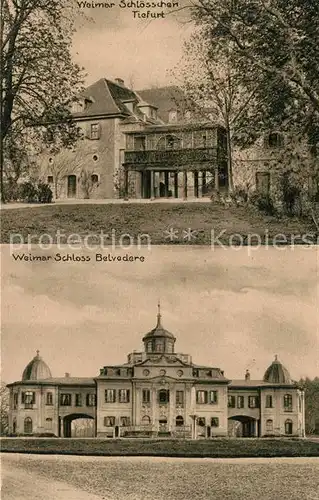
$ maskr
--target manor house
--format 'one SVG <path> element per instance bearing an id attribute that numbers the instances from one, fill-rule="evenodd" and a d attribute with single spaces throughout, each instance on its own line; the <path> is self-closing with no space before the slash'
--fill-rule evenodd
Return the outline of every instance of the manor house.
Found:
<path id="1" fill-rule="evenodd" d="M 98 375 L 92 378 L 72 377 L 67 372 L 63 378 L 54 378 L 49 368 L 38 352 L 25 368 L 21 380 L 8 385 L 10 394 L 9 432 L 13 435 L 52 435 L 60 437 L 72 437 L 72 422 L 78 419 L 90 419 L 94 422 L 93 435 L 100 438 L 146 436 L 170 436 L 178 438 L 209 438 L 225 436 L 261 437 L 274 436 L 305 436 L 305 416 L 304 391 L 292 380 L 287 370 L 276 357 L 266 370 L 262 380 L 251 380 L 248 370 L 242 380 L 231 380 L 225 376 L 224 371 L 217 367 L 196 365 L 189 354 L 175 352 L 176 337 L 164 328 L 159 310 L 155 327 L 143 336 L 143 350 L 128 354 L 127 362 L 121 365 L 107 365 L 102 367 Z"/>

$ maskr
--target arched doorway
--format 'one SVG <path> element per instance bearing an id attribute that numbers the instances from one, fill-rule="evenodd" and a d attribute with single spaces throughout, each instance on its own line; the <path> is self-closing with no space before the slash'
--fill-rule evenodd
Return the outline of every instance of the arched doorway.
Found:
<path id="1" fill-rule="evenodd" d="M 68 198 L 74 198 L 76 197 L 77 185 L 77 180 L 76 175 L 68 175 L 67 186 L 67 194 Z"/>
<path id="2" fill-rule="evenodd" d="M 60 424 L 60 435 L 66 438 L 77 437 L 94 437 L 95 435 L 94 417 L 86 414 L 70 414 L 61 419 Z"/>
<path id="3" fill-rule="evenodd" d="M 260 435 L 259 426 L 259 421 L 252 417 L 248 416 L 239 415 L 237 416 L 233 416 L 228 419 L 228 433 L 230 437 L 257 437 Z"/>
<path id="4" fill-rule="evenodd" d="M 24 421 L 24 434 L 32 434 L 33 426 L 32 420 L 31 417 L 26 417 Z"/>

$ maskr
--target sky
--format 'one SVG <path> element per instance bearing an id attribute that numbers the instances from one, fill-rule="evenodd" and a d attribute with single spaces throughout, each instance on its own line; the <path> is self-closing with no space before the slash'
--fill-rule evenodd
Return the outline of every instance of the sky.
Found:
<path id="1" fill-rule="evenodd" d="M 77 30 L 73 42 L 73 55 L 76 62 L 85 68 L 87 74 L 86 83 L 90 84 L 102 77 L 111 79 L 122 78 L 128 86 L 132 87 L 136 90 L 154 86 L 161 86 L 176 82 L 172 72 L 182 57 L 182 51 L 183 41 L 191 34 L 193 27 L 188 21 L 189 9 L 182 8 L 188 3 L 184 0 L 179 2 L 179 8 L 166 9 L 164 19 L 140 19 L 134 18 L 131 8 L 119 8 L 117 0 L 115 0 L 115 8 L 91 8 L 78 9 L 76 23 Z M 152 12 L 159 12 L 163 9 L 153 9 Z"/>
<path id="2" fill-rule="evenodd" d="M 96 376 L 102 366 L 124 363 L 128 353 L 142 348 L 142 336 L 156 326 L 157 302 L 160 297 L 164 327 L 176 336 L 176 352 L 192 354 L 193 363 L 222 368 L 229 379 L 242 379 L 247 368 L 251 369 L 251 379 L 260 379 L 276 354 L 295 379 L 304 376 L 314 377 L 319 375 L 318 356 L 319 350 L 318 307 L 319 301 L 317 249 L 300 248 L 279 250 L 262 248 L 248 255 L 247 249 L 210 249 L 210 247 L 164 246 L 153 247 L 149 250 L 128 250 L 133 255 L 145 255 L 145 262 L 126 263 L 94 262 L 95 253 L 83 252 L 93 260 L 89 263 L 57 262 L 26 262 L 14 261 L 7 246 L 2 246 L 2 380 L 9 382 L 20 380 L 24 368 L 38 350 L 56 378 L 68 372 L 73 376 Z M 44 251 L 43 255 L 55 255 L 56 249 Z M 40 250 L 32 250 L 33 255 L 40 255 Z M 117 250 L 114 254 L 124 254 L 125 250 Z M 81 252 L 68 251 L 78 256 Z"/>

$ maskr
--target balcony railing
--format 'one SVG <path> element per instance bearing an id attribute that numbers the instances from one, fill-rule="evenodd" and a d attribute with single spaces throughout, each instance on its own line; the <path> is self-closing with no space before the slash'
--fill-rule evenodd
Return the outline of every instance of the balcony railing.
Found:
<path id="1" fill-rule="evenodd" d="M 199 148 L 197 149 L 152 150 L 132 151 L 125 151 L 124 158 L 124 164 L 131 166 L 159 166 L 168 168 L 173 166 L 175 167 L 183 165 L 189 165 L 193 163 L 204 163 L 206 162 L 215 163 L 217 158 L 217 148 Z"/>

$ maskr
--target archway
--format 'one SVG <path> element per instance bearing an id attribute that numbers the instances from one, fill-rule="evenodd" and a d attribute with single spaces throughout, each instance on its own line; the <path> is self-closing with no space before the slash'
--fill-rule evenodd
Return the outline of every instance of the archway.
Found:
<path id="1" fill-rule="evenodd" d="M 253 417 L 241 415 L 236 415 L 238 416 L 233 416 L 228 418 L 228 433 L 230 437 L 258 437 L 260 433 L 259 426 L 259 421 Z"/>
<path id="2" fill-rule="evenodd" d="M 66 416 L 62 419 L 60 419 L 60 435 L 66 438 L 77 437 L 94 437 L 95 435 L 94 417 L 86 414 L 71 414 Z"/>

